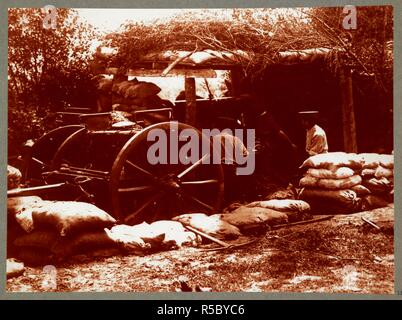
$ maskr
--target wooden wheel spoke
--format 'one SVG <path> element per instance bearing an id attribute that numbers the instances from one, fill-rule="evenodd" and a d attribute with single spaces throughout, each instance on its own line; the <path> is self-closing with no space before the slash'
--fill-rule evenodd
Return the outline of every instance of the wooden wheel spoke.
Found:
<path id="1" fill-rule="evenodd" d="M 124 163 L 126 163 L 131 167 L 135 169 L 140 172 L 141 172 L 145 175 L 153 179 L 155 179 L 155 176 L 153 174 L 139 166 L 135 164 L 129 160 L 125 160 L 127 161 Z"/>
<path id="2" fill-rule="evenodd" d="M 204 156 L 189 167 L 187 168 L 179 174 L 176 176 L 180 179 L 182 178 L 187 174 L 195 169 L 202 164 L 202 162 L 209 158 L 211 156 L 208 154 L 204 155 Z"/>
<path id="3" fill-rule="evenodd" d="M 123 187 L 118 189 L 119 192 L 122 193 L 129 193 L 153 189 L 155 187 L 152 185 L 145 185 L 145 186 L 127 187 Z"/>
<path id="4" fill-rule="evenodd" d="M 215 184 L 219 183 L 219 181 L 215 179 L 211 179 L 207 180 L 191 181 L 183 181 L 182 180 L 181 185 L 204 185 Z"/>
<path id="5" fill-rule="evenodd" d="M 32 157 L 31 160 L 36 163 L 42 166 L 50 166 L 46 164 L 40 160 L 34 157 Z"/>
<path id="6" fill-rule="evenodd" d="M 163 201 L 162 198 L 159 204 L 156 208 L 155 212 L 150 220 L 152 222 L 157 221 L 162 216 L 164 209 L 162 205 L 162 203 L 165 204 L 166 198 L 163 198 Z"/>
<path id="7" fill-rule="evenodd" d="M 194 202 L 206 208 L 211 211 L 214 211 L 214 208 L 211 206 L 202 201 L 195 197 L 186 193 L 182 193 L 182 195 L 189 199 L 190 199 Z"/>
<path id="8" fill-rule="evenodd" d="M 162 197 L 163 193 L 161 192 L 151 197 L 139 208 L 135 211 L 129 215 L 123 220 L 126 222 L 128 222 L 133 219 L 144 210 L 151 204 L 157 200 Z"/>

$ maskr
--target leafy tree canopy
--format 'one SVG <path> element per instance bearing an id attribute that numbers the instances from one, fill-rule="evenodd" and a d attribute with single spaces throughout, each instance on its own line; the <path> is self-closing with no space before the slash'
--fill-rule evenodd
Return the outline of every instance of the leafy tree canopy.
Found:
<path id="1" fill-rule="evenodd" d="M 90 77 L 88 62 L 92 41 L 95 35 L 93 29 L 81 21 L 74 10 L 57 8 L 57 24 L 55 29 L 47 29 L 42 26 L 46 13 L 42 8 L 9 8 L 8 13 L 8 63 L 9 129 L 9 137 L 10 145 L 19 145 L 24 139 L 38 137 L 44 130 L 43 118 L 51 111 L 58 111 L 67 105 L 80 106 L 90 103 L 88 98 L 94 90 L 90 86 Z"/>

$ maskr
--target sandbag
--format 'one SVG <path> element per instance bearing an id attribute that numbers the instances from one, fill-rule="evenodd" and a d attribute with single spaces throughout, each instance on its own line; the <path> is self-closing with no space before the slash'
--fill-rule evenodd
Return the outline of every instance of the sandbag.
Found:
<path id="1" fill-rule="evenodd" d="M 157 230 L 156 228 L 152 228 L 148 223 L 144 222 L 137 225 L 132 226 L 126 225 L 118 225 L 114 226 L 111 230 L 112 232 L 116 232 L 120 234 L 124 234 L 129 236 L 141 238 L 144 242 L 149 244 L 152 248 L 157 247 L 161 245 L 165 238 L 165 232 L 162 230 Z"/>
<path id="2" fill-rule="evenodd" d="M 99 79 L 97 87 L 98 90 L 107 93 L 111 93 L 113 84 L 113 80 L 111 79 L 101 78 L 103 79 Z"/>
<path id="3" fill-rule="evenodd" d="M 112 88 L 112 92 L 118 94 L 122 96 L 124 96 L 124 95 L 126 91 L 129 87 L 138 83 L 138 79 L 134 79 L 129 81 L 128 80 L 117 83 L 114 84 Z"/>
<path id="4" fill-rule="evenodd" d="M 290 200 L 284 199 L 280 200 L 278 199 L 274 199 L 272 200 L 258 201 L 250 203 L 245 206 L 250 207 L 258 207 L 267 208 L 279 211 L 286 212 L 306 212 L 310 211 L 310 207 L 308 203 L 304 201 L 300 200 Z"/>
<path id="5" fill-rule="evenodd" d="M 25 270 L 24 263 L 22 262 L 20 262 L 13 258 L 9 258 L 6 262 L 6 271 L 7 279 L 19 276 L 23 274 Z"/>
<path id="6" fill-rule="evenodd" d="M 354 176 L 348 178 L 342 179 L 319 179 L 316 185 L 320 188 L 332 190 L 347 189 L 359 184 L 362 182 L 362 178 L 358 175 L 354 175 Z"/>
<path id="7" fill-rule="evenodd" d="M 190 226 L 203 232 L 213 236 L 217 238 L 224 239 L 233 239 L 237 238 L 241 235 L 240 231 L 237 227 L 215 217 L 208 216 L 202 213 L 195 213 L 191 214 L 185 214 L 175 217 L 171 220 L 177 221 Z"/>
<path id="8" fill-rule="evenodd" d="M 7 165 L 7 189 L 11 189 L 18 188 L 22 178 L 22 175 L 20 171 L 16 168 L 9 165 Z"/>
<path id="9" fill-rule="evenodd" d="M 303 162 L 300 168 L 320 168 L 331 169 L 335 167 L 347 167 L 355 169 L 359 169 L 362 168 L 362 164 L 361 160 L 356 153 L 334 152 L 330 152 L 328 153 L 318 154 L 310 157 Z"/>
<path id="10" fill-rule="evenodd" d="M 378 195 L 369 195 L 365 197 L 364 197 L 362 201 L 362 210 L 369 210 L 377 208 L 386 207 L 390 202 L 386 197 Z"/>
<path id="11" fill-rule="evenodd" d="M 104 230 L 109 238 L 115 242 L 117 246 L 129 253 L 136 254 L 142 254 L 146 250 L 151 248 L 151 245 L 144 242 L 141 238 L 134 234 L 130 234 L 126 232 L 122 232 L 118 228 L 110 230 L 106 228 Z"/>
<path id="12" fill-rule="evenodd" d="M 374 176 L 374 177 L 378 179 L 383 178 L 383 177 L 388 178 L 393 177 L 394 174 L 393 169 L 386 168 L 380 165 L 380 167 L 379 165 L 375 171 Z"/>
<path id="13" fill-rule="evenodd" d="M 377 168 L 380 162 L 380 154 L 376 153 L 360 153 L 362 154 L 358 154 L 358 156 L 360 159 L 362 163 L 362 168 L 365 169 L 373 169 Z"/>
<path id="14" fill-rule="evenodd" d="M 131 98 L 129 99 L 140 98 L 145 98 L 156 95 L 161 91 L 161 88 L 156 85 L 156 84 L 149 82 L 140 82 L 136 84 L 126 88 L 124 94 L 123 94 L 125 98 Z"/>
<path id="15" fill-rule="evenodd" d="M 154 109 L 168 107 L 164 104 L 166 103 L 157 95 L 155 95 L 151 96 L 142 98 L 143 102 L 142 106 L 146 108 L 147 109 Z M 157 116 L 158 116 L 157 112 L 152 115 Z M 161 116 L 160 113 L 159 116 Z"/>
<path id="16" fill-rule="evenodd" d="M 265 224 L 271 226 L 279 224 L 283 224 L 288 222 L 288 218 L 286 213 L 274 210 L 267 208 L 255 207 L 251 207 L 242 206 L 230 213 L 225 214 L 215 215 L 220 219 L 229 223 L 241 229 L 246 228 L 250 225 L 261 224 Z"/>
<path id="17" fill-rule="evenodd" d="M 162 248 L 170 249 L 171 248 L 179 248 L 185 246 L 191 246 L 196 247 L 202 243 L 202 237 L 184 228 L 180 222 L 174 221 L 160 220 L 150 224 L 150 227 L 155 233 L 159 233 L 163 232 L 165 236 L 162 243 Z"/>
<path id="18" fill-rule="evenodd" d="M 288 188 L 286 189 L 278 190 L 272 193 L 268 194 L 265 198 L 265 200 L 284 199 L 296 199 L 296 195 L 293 189 L 294 188 Z"/>
<path id="19" fill-rule="evenodd" d="M 393 169 L 394 165 L 394 156 L 393 154 L 389 154 L 367 153 L 363 153 L 358 155 L 360 158 L 362 162 L 363 166 L 363 168 L 369 168 L 374 169 L 378 167 L 380 165 L 385 168 L 392 169 Z"/>
<path id="20" fill-rule="evenodd" d="M 33 247 L 20 247 L 16 256 L 20 261 L 23 261 L 26 266 L 31 266 L 33 267 L 54 264 L 57 262 L 57 259 L 55 258 L 53 253 L 46 249 L 39 248 Z"/>
<path id="21" fill-rule="evenodd" d="M 233 211 L 243 205 L 243 203 L 239 202 L 234 202 L 232 203 L 223 209 L 223 213 L 228 213 Z"/>
<path id="22" fill-rule="evenodd" d="M 86 232 L 74 235 L 70 237 L 64 237 L 60 238 L 57 242 L 52 248 L 52 252 L 54 252 L 57 257 L 68 257 L 77 254 L 92 252 L 98 250 L 109 249 L 113 249 L 117 248 L 116 242 L 111 239 L 104 230 L 99 230 L 101 231 Z"/>
<path id="23" fill-rule="evenodd" d="M 376 169 L 377 167 L 373 168 L 367 168 L 362 170 L 360 175 L 361 175 L 363 179 L 369 179 L 374 177 L 376 172 Z"/>
<path id="24" fill-rule="evenodd" d="M 391 155 L 385 154 L 381 154 L 380 159 L 380 165 L 385 168 L 392 169 L 394 168 L 394 156 L 392 153 Z"/>
<path id="25" fill-rule="evenodd" d="M 34 196 L 29 196 L 25 197 L 15 197 L 7 199 L 7 211 L 10 219 L 14 219 L 20 226 L 25 232 L 30 232 L 34 229 L 34 225 L 32 216 L 32 212 L 35 208 L 40 207 L 43 201 L 40 197 Z"/>
<path id="26" fill-rule="evenodd" d="M 48 230 L 36 230 L 31 233 L 23 235 L 15 239 L 13 244 L 17 247 L 26 247 L 45 250 L 51 252 L 55 258 L 65 258 L 77 254 L 84 253 L 98 249 L 111 248 L 116 248 L 116 242 L 110 239 L 104 230 L 100 231 L 76 234 L 76 235 L 64 237 L 60 237 L 59 232 Z"/>
<path id="27" fill-rule="evenodd" d="M 12 257 L 14 256 L 15 248 L 13 244 L 14 240 L 20 236 L 26 234 L 26 233 L 15 220 L 7 219 L 7 227 L 6 240 L 7 238 L 6 245 L 7 249 L 6 250 L 7 257 Z"/>
<path id="28" fill-rule="evenodd" d="M 301 198 L 308 202 L 307 199 L 320 199 L 324 201 L 326 200 L 330 200 L 339 201 L 347 203 L 356 199 L 357 199 L 357 195 L 354 191 L 350 190 L 333 190 L 311 189 L 307 188 L 303 190 L 302 190 L 299 196 Z"/>
<path id="29" fill-rule="evenodd" d="M 35 229 L 40 228 L 46 228 L 50 227 L 59 232 L 61 236 L 65 236 L 71 233 L 84 230 L 99 230 L 113 226 L 117 222 L 114 218 L 104 211 L 91 204 L 82 202 L 68 201 L 42 201 L 40 208 L 34 208 L 32 215 Z"/>
<path id="30" fill-rule="evenodd" d="M 300 187 L 316 187 L 318 183 L 319 179 L 308 175 L 305 176 L 301 178 L 299 183 Z"/>
<path id="31" fill-rule="evenodd" d="M 8 215 L 13 216 L 18 213 L 32 207 L 32 206 L 36 205 L 42 201 L 41 197 L 35 196 L 24 196 L 22 197 L 17 197 L 7 198 L 7 211 Z"/>
<path id="32" fill-rule="evenodd" d="M 287 211 L 286 214 L 288 218 L 288 222 L 291 223 L 301 221 L 308 220 L 312 219 L 312 214 L 311 216 L 310 211 L 301 212 L 293 211 Z"/>
<path id="33" fill-rule="evenodd" d="M 342 179 L 350 177 L 354 175 L 354 171 L 351 169 L 347 167 L 335 167 L 331 169 L 333 170 L 327 169 L 323 169 L 309 168 L 306 173 L 308 175 L 316 178 L 323 179 L 321 178 L 328 179 Z"/>
<path id="34" fill-rule="evenodd" d="M 365 180 L 361 183 L 371 191 L 371 193 L 383 193 L 390 192 L 393 187 L 391 181 L 384 177 L 380 179 L 374 178 L 372 178 L 368 180 Z"/>
<path id="35" fill-rule="evenodd" d="M 371 193 L 371 191 L 367 188 L 364 186 L 360 184 L 359 184 L 349 188 L 356 193 L 358 197 L 363 197 Z"/>
<path id="36" fill-rule="evenodd" d="M 36 230 L 30 233 L 25 234 L 16 238 L 13 243 L 15 247 L 24 247 L 39 248 L 48 250 L 53 253 L 53 249 L 57 244 L 58 239 L 59 241 L 60 235 L 56 231 L 42 230 Z"/>
<path id="37" fill-rule="evenodd" d="M 334 190 L 312 189 L 306 188 L 300 193 L 299 197 L 310 204 L 312 212 L 322 214 L 340 214 L 354 212 L 359 210 L 361 206 L 361 200 L 354 191 L 350 190 Z"/>

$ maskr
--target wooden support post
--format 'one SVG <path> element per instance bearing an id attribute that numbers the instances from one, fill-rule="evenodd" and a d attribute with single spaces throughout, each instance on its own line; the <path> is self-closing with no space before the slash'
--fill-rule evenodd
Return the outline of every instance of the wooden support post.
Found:
<path id="1" fill-rule="evenodd" d="M 196 93 L 195 78 L 191 78 L 187 77 L 185 79 L 185 89 L 186 107 L 185 120 L 187 124 L 194 126 L 196 125 Z"/>
<path id="2" fill-rule="evenodd" d="M 353 93 L 352 74 L 350 68 L 345 67 L 340 69 L 340 85 L 342 101 L 342 118 L 343 130 L 344 150 L 345 152 L 356 153 L 358 152 L 357 145 L 355 116 L 353 100 Z"/>
<path id="3" fill-rule="evenodd" d="M 240 67 L 234 67 L 234 68 L 230 70 L 230 71 L 231 91 L 231 93 L 230 91 L 231 96 L 239 96 L 241 92 L 241 87 L 240 89 L 242 77 L 243 76 L 242 71 Z"/>
<path id="4" fill-rule="evenodd" d="M 26 182 L 28 174 L 28 172 L 31 160 L 32 160 L 32 154 L 33 150 L 32 149 L 34 144 L 33 140 L 29 140 L 24 143 L 22 153 L 22 169 L 21 167 L 22 177 L 21 182 L 24 184 Z"/>

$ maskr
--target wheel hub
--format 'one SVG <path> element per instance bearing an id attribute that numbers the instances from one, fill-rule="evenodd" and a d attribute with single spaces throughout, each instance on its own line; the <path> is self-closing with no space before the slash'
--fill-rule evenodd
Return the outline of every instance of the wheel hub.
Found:
<path id="1" fill-rule="evenodd" d="M 169 174 L 160 180 L 159 185 L 164 189 L 168 191 L 172 191 L 177 192 L 180 188 L 181 190 L 181 184 L 180 180 L 177 176 L 173 174 Z"/>

